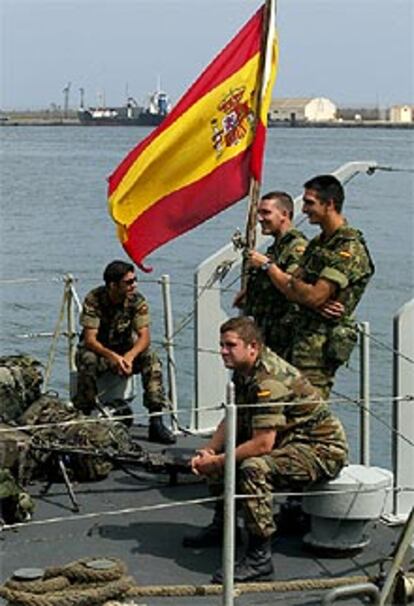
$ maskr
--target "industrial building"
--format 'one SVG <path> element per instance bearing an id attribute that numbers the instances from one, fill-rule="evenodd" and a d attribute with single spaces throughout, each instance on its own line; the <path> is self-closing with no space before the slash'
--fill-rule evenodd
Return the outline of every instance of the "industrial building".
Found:
<path id="1" fill-rule="evenodd" d="M 299 122 L 328 122 L 336 120 L 337 106 L 330 99 L 323 97 L 318 97 L 314 98 L 282 98 L 272 100 L 270 107 L 269 120 L 275 122 L 288 122 L 292 123 Z"/>

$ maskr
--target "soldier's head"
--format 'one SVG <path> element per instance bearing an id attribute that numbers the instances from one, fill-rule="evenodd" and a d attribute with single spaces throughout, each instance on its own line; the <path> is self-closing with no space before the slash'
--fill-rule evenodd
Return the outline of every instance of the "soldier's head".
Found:
<path id="1" fill-rule="evenodd" d="M 221 325 L 220 330 L 220 351 L 225 367 L 231 369 L 236 369 L 243 373 L 248 374 L 253 367 L 261 351 L 263 344 L 263 340 L 260 330 L 252 318 L 245 316 L 231 318 Z"/>
<path id="2" fill-rule="evenodd" d="M 266 235 L 274 235 L 276 236 L 290 228 L 293 217 L 294 209 L 294 203 L 292 198 L 288 193 L 280 191 L 273 191 L 262 196 L 258 206 L 258 221 L 261 227 L 262 233 Z"/>
<path id="3" fill-rule="evenodd" d="M 111 299 L 115 302 L 119 302 L 132 296 L 135 290 L 135 287 L 137 280 L 135 273 L 134 266 L 130 263 L 119 260 L 115 260 L 108 264 L 105 269 L 103 274 L 103 278 Z"/>
<path id="4" fill-rule="evenodd" d="M 303 207 L 303 211 L 308 217 L 310 223 L 320 223 L 324 216 L 328 213 L 332 211 L 338 214 L 341 213 L 344 201 L 344 188 L 338 179 L 332 175 L 319 175 L 309 180 L 304 184 Z"/>

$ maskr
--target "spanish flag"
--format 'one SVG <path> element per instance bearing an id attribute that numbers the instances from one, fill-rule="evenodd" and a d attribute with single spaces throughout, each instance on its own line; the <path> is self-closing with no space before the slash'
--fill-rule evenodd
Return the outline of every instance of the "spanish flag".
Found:
<path id="1" fill-rule="evenodd" d="M 265 141 L 267 117 L 276 70 L 278 52 L 274 22 L 273 0 L 268 0 L 204 71 L 160 125 L 128 154 L 109 178 L 109 211 L 117 226 L 119 238 L 128 255 L 143 270 L 142 260 L 156 248 L 202 223 L 247 195 L 251 180 L 260 181 Z"/>

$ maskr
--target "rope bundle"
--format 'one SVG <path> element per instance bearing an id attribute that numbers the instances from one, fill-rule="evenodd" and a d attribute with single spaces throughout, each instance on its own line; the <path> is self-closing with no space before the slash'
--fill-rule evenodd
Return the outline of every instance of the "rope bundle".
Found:
<path id="1" fill-rule="evenodd" d="M 30 581 L 21 581 L 11 578 L 0 587 L 0 596 L 7 600 L 10 605 L 27 606 L 101 606 L 107 601 L 124 597 L 135 584 L 134 580 L 126 575 L 126 567 L 123 562 L 114 558 L 104 558 L 108 563 L 108 568 L 101 569 L 92 567 L 97 558 L 86 558 L 71 563 L 62 567 L 52 567 L 45 570 L 42 579 Z"/>
<path id="2" fill-rule="evenodd" d="M 102 558 L 85 558 L 61 567 L 56 566 L 45 569 L 42 579 L 24 581 L 14 578 L 8 579 L 0 589 L 0 596 L 7 600 L 10 606 L 141 606 L 130 599 L 138 597 L 178 597 L 221 595 L 224 588 L 220 585 L 167 585 L 139 586 L 132 577 L 126 576 L 127 569 L 123 562 L 115 558 L 104 558 L 105 566 L 99 566 L 97 562 L 102 562 Z M 260 593 L 322 590 L 345 585 L 353 585 L 373 580 L 365 575 L 352 577 L 328 578 L 238 584 L 235 588 L 235 595 L 239 596 L 248 593 Z"/>

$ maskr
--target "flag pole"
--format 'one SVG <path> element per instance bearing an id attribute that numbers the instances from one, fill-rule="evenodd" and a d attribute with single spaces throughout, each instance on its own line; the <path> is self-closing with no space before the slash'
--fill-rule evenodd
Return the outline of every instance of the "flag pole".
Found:
<path id="1" fill-rule="evenodd" d="M 260 195 L 260 183 L 253 175 L 250 179 L 249 198 L 245 232 L 245 252 L 242 264 L 241 283 L 241 289 L 246 288 L 248 275 L 247 266 L 248 265 L 247 252 L 255 247 L 256 239 L 256 234 L 257 212 Z M 260 66 L 259 86 L 257 116 L 260 116 L 263 97 L 263 92 L 264 74 L 266 66 L 266 61 L 268 49 L 267 48 L 269 41 L 269 30 L 272 12 L 276 10 L 276 0 L 266 0 L 264 11 L 264 25 L 262 35 Z"/>

